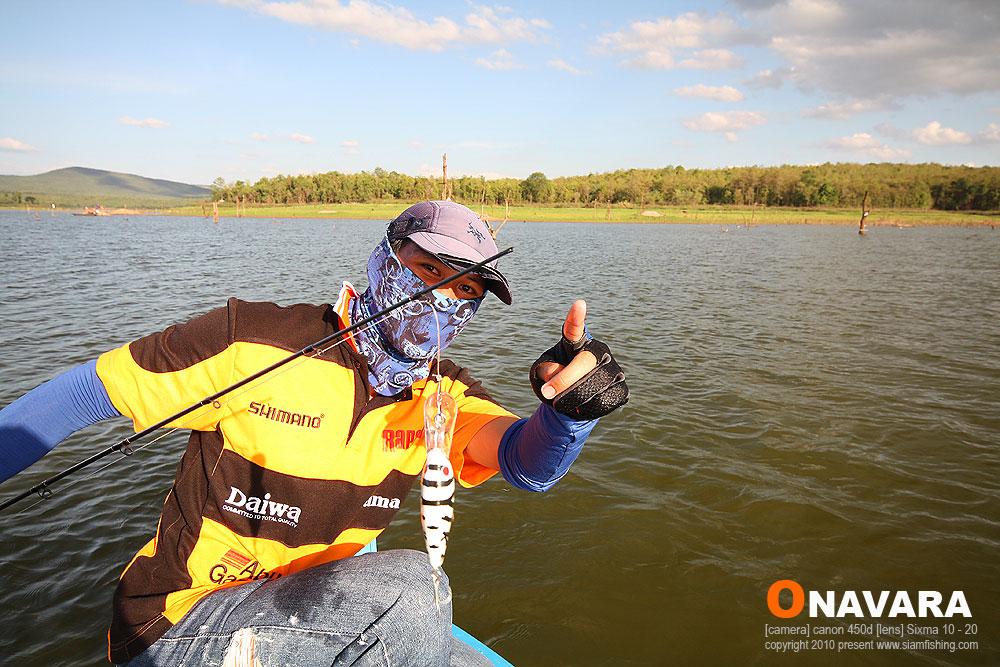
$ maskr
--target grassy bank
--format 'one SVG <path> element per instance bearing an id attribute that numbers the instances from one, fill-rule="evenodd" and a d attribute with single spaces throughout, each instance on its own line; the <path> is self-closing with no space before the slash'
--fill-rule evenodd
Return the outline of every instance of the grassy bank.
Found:
<path id="1" fill-rule="evenodd" d="M 548 222 L 684 223 L 731 225 L 752 224 L 826 224 L 859 225 L 860 211 L 853 209 L 816 208 L 801 209 L 780 208 L 708 206 L 692 207 L 663 207 L 639 210 L 635 208 L 613 207 L 584 208 L 577 207 L 516 206 L 510 208 L 510 220 Z M 245 217 L 357 219 L 390 220 L 405 208 L 405 204 L 397 202 L 359 203 L 272 206 L 248 206 L 245 210 Z M 960 212 L 914 209 L 874 209 L 866 221 L 869 226 L 888 225 L 1000 225 L 1000 213 Z M 201 204 L 169 210 L 172 215 L 204 215 Z M 506 211 L 501 206 L 487 207 L 483 211 L 492 220 L 503 220 Z M 235 205 L 223 204 L 218 207 L 220 216 L 236 216 Z M 203 207 L 208 216 L 212 215 L 211 204 Z M 472 205 L 473 210 L 480 211 L 480 207 Z"/>
<path id="2" fill-rule="evenodd" d="M 723 226 L 779 224 L 830 224 L 858 226 L 861 213 L 856 209 L 820 208 L 779 208 L 720 206 L 705 205 L 683 207 L 629 208 L 618 206 L 602 207 L 514 206 L 510 209 L 510 220 L 540 222 L 581 222 L 717 224 Z M 247 206 L 241 215 L 254 218 L 370 219 L 377 220 L 391 220 L 407 206 L 404 202 L 385 202 L 329 204 Z M 918 209 L 874 209 L 868 217 L 867 226 L 964 225 L 1000 225 L 1000 212 L 946 211 Z M 163 214 L 212 217 L 212 204 L 191 204 L 179 207 L 151 209 L 106 209 L 113 215 Z M 487 207 L 481 210 L 493 222 L 503 220 L 505 211 L 503 206 Z M 237 217 L 235 205 L 224 203 L 219 205 L 219 216 Z M 32 208 L 43 214 L 51 209 Z M 481 207 L 472 205 L 473 210 L 479 212 Z M 61 208 L 58 210 L 82 210 Z"/>

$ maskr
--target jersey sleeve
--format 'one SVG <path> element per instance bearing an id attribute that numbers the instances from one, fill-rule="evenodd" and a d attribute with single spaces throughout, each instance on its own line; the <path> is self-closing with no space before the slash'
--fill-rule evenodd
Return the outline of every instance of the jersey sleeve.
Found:
<path id="1" fill-rule="evenodd" d="M 172 326 L 101 355 L 97 361 L 97 372 L 115 408 L 133 421 L 135 431 L 142 430 L 227 387 L 232 381 L 235 349 L 231 346 L 235 304 L 231 299 L 229 305 L 195 318 L 184 324 Z M 210 404 L 166 425 L 196 430 L 211 430 L 215 428 L 224 411 Z"/>
<path id="2" fill-rule="evenodd" d="M 450 458 L 456 472 L 456 478 L 463 487 L 468 488 L 476 486 L 486 481 L 498 472 L 465 457 L 465 451 L 473 437 L 489 422 L 499 417 L 518 417 L 500 405 L 492 398 L 479 381 L 473 379 L 465 368 L 460 367 L 448 361 L 443 361 L 441 365 L 442 385 L 456 400 L 458 416 L 452 443 Z"/>

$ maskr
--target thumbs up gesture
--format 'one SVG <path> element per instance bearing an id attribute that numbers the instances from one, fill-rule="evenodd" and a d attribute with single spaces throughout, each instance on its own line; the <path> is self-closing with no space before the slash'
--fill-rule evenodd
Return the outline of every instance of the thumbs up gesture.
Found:
<path id="1" fill-rule="evenodd" d="M 589 336 L 586 330 L 586 301 L 578 300 L 571 305 L 563 326 L 562 339 L 554 346 L 542 354 L 531 368 L 530 377 L 533 389 L 540 400 L 550 405 L 559 412 L 578 420 L 598 419 L 628 402 L 629 394 L 624 373 L 613 357 L 606 344 Z"/>

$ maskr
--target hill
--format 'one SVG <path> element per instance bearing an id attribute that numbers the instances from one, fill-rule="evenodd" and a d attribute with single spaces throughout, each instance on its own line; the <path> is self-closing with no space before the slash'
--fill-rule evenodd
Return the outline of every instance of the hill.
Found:
<path id="1" fill-rule="evenodd" d="M 100 204 L 106 207 L 119 206 L 159 206 L 210 198 L 211 190 L 206 187 L 159 179 L 152 179 L 136 175 L 79 167 L 69 167 L 31 176 L 0 175 L 0 203 L 11 204 L 34 204 L 45 206 L 54 203 L 60 206 L 79 206 Z"/>

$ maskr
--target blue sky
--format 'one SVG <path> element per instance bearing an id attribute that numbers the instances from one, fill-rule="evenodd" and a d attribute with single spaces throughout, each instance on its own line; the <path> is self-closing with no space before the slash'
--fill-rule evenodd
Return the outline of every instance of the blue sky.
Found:
<path id="1" fill-rule="evenodd" d="M 386 169 L 414 175 L 440 174 L 442 152 L 448 154 L 449 174 L 523 178 L 538 170 L 551 177 L 670 165 L 692 168 L 837 162 L 895 162 L 1000 165 L 1000 0 L 806 0 L 505 2 L 497 5 L 461 1 L 399 2 L 315 0 L 130 1 L 60 2 L 6 0 L 0 57 L 0 174 L 33 174 L 68 166 L 84 166 L 199 184 L 293 173 Z"/>

